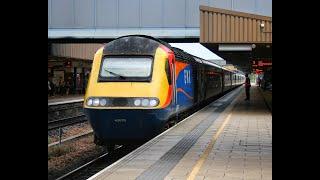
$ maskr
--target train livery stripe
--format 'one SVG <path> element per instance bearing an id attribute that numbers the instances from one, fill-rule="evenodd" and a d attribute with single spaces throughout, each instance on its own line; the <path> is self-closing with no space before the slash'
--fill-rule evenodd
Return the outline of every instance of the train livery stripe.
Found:
<path id="1" fill-rule="evenodd" d="M 181 71 L 185 69 L 187 65 L 188 67 L 188 64 L 187 63 L 183 63 L 178 61 L 174 61 L 177 63 L 175 63 L 176 69 L 176 79 L 177 79 Z"/>
<path id="2" fill-rule="evenodd" d="M 178 87 L 177 92 L 181 92 L 185 95 L 190 99 L 193 99 L 193 97 L 191 96 L 181 88 L 179 88 Z"/>
<path id="3" fill-rule="evenodd" d="M 163 106 L 161 107 L 163 108 L 167 107 L 171 102 L 172 98 L 172 85 L 170 85 L 168 89 L 168 93 L 167 98 Z"/>
<path id="4" fill-rule="evenodd" d="M 177 74 L 176 78 L 177 90 L 176 88 L 177 94 L 177 102 L 179 105 L 181 109 L 185 109 L 191 107 L 193 103 L 194 98 L 193 97 L 194 95 L 192 71 L 193 70 L 191 65 L 185 62 L 182 62 L 176 61 L 176 70 Z"/>

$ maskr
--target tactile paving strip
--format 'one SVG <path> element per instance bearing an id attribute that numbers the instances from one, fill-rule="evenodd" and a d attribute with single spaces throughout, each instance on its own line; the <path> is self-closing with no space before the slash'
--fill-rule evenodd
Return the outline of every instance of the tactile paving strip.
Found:
<path id="1" fill-rule="evenodd" d="M 241 88 L 239 88 L 234 91 L 228 96 L 226 97 L 227 101 L 223 101 L 223 104 L 218 107 L 214 107 L 215 111 L 208 117 L 202 120 L 202 122 L 200 123 L 173 147 L 166 153 L 162 157 L 146 170 L 136 179 L 139 180 L 163 179 L 167 176 L 167 175 L 176 165 L 181 159 L 188 151 L 198 139 L 211 125 L 215 121 L 219 115 L 231 102 L 237 95 Z M 219 101 L 219 105 L 222 102 L 222 101 Z"/>

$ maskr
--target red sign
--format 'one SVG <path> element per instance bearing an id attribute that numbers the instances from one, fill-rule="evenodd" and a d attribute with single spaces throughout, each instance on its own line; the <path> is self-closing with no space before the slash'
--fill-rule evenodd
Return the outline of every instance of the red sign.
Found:
<path id="1" fill-rule="evenodd" d="M 258 61 L 258 66 L 272 66 L 272 62 L 268 62 Z"/>
<path id="2" fill-rule="evenodd" d="M 257 61 L 252 61 L 253 63 L 252 62 L 252 67 L 259 67 L 268 66 L 272 66 L 272 62 L 269 60 L 261 60 Z"/>
<path id="3" fill-rule="evenodd" d="M 255 73 L 257 74 L 261 74 L 263 71 L 259 69 L 254 69 Z"/>

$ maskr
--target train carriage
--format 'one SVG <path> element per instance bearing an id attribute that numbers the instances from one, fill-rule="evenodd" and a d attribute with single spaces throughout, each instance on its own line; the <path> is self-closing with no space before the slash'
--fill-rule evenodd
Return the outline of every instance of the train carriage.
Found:
<path id="1" fill-rule="evenodd" d="M 133 142 L 150 138 L 161 132 L 171 119 L 193 108 L 202 104 L 207 100 L 220 94 L 232 88 L 232 83 L 231 78 L 232 72 L 226 70 L 213 63 L 191 55 L 180 49 L 172 47 L 167 43 L 153 37 L 140 35 L 131 35 L 118 38 L 107 44 L 96 52 L 85 96 L 84 106 L 84 110 L 94 131 L 96 144 L 105 144 L 112 148 L 116 144 L 132 143 Z"/>

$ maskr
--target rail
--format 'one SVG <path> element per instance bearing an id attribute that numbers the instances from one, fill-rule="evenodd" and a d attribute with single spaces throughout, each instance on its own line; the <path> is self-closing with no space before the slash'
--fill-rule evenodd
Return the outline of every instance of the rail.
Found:
<path id="1" fill-rule="evenodd" d="M 62 143 L 74 141 L 79 139 L 93 134 L 93 130 L 90 130 L 90 131 L 80 134 L 66 138 L 67 139 L 60 140 L 61 138 L 59 140 L 59 141 L 48 144 L 48 148 L 53 146 L 60 145 Z"/>
<path id="2" fill-rule="evenodd" d="M 107 152 L 105 153 L 83 165 L 65 174 L 56 179 L 56 180 L 69 179 L 87 179 L 87 177 L 89 177 L 95 174 L 97 170 L 97 167 L 100 171 L 101 170 L 107 166 L 112 163 L 107 160 L 111 153 Z M 115 151 L 119 151 L 123 149 L 123 148 L 122 144 L 121 146 L 117 146 L 115 149 Z M 78 175 L 79 176 L 75 178 L 71 178 L 76 176 Z M 88 168 L 91 167 L 91 170 Z M 109 157 L 109 158 L 113 158 L 111 157 Z M 121 155 L 120 157 L 122 157 Z M 93 169 L 95 170 L 92 170 Z"/>
<path id="3" fill-rule="evenodd" d="M 85 115 L 84 114 L 80 114 L 82 115 L 79 115 L 71 117 L 64 118 L 56 120 L 50 121 L 48 123 L 48 131 L 64 127 L 80 123 L 87 121 L 87 119 Z"/>

